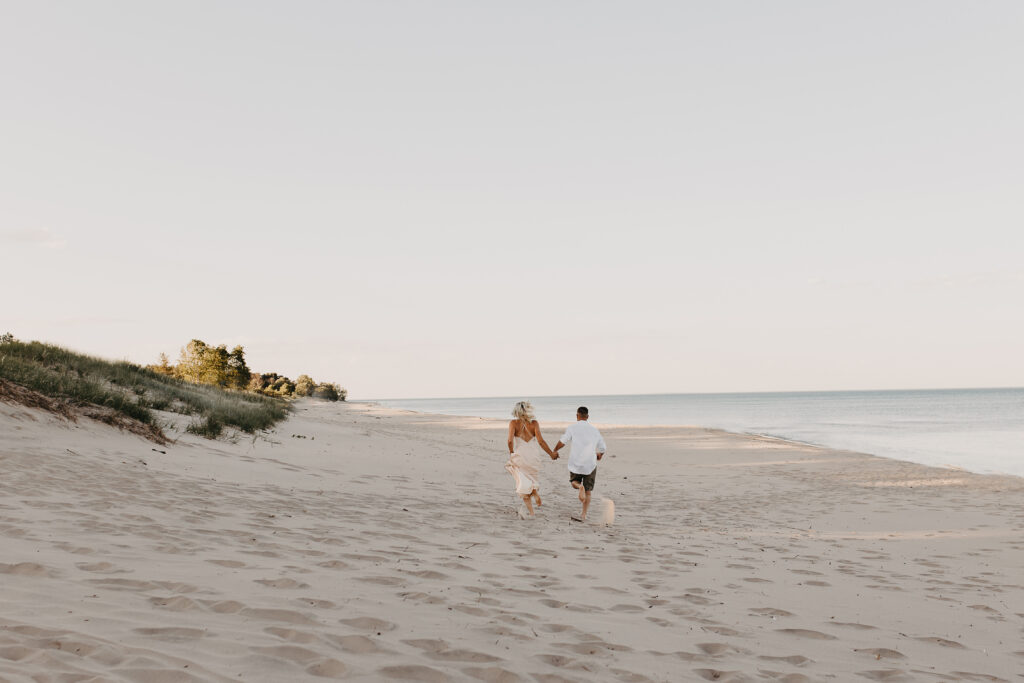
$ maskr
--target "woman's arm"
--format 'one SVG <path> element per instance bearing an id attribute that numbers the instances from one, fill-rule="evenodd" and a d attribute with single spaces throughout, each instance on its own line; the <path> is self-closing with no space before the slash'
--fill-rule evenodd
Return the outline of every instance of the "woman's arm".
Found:
<path id="1" fill-rule="evenodd" d="M 509 426 L 507 443 L 510 455 L 514 453 L 514 442 L 515 420 L 509 422 Z"/>
<path id="2" fill-rule="evenodd" d="M 539 422 L 535 420 L 532 424 L 535 436 L 537 439 L 539 444 L 546 453 L 553 459 L 557 457 L 545 441 L 541 433 Z"/>

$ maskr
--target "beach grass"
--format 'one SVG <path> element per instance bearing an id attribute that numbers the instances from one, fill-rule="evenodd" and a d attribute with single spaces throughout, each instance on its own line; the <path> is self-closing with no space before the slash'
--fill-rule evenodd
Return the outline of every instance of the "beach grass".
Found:
<path id="1" fill-rule="evenodd" d="M 282 399 L 207 385 L 201 385 L 166 376 L 126 361 L 112 361 L 78 353 L 62 347 L 35 341 L 27 342 L 6 339 L 0 346 L 0 378 L 73 406 L 96 406 L 161 431 L 154 411 L 171 411 L 195 417 L 188 431 L 211 438 L 219 436 L 227 426 L 252 434 L 270 427 L 287 416 L 290 406 Z"/>

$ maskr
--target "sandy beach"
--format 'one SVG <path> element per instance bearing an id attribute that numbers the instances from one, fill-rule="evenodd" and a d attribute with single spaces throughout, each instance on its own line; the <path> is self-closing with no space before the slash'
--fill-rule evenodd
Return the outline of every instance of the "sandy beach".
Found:
<path id="1" fill-rule="evenodd" d="M 23 406 L 0 404 L 0 682 L 132 681 L 136 682 L 352 680 L 621 681 L 1023 680 L 1024 665 L 1024 479 L 980 475 L 698 428 L 602 426 L 610 454 L 601 462 L 590 522 L 569 522 L 578 506 L 562 460 L 544 463 L 539 518 L 520 521 L 504 464 L 506 421 L 406 413 L 368 405 L 303 401 L 269 438 L 211 441 L 183 434 L 166 447 L 85 419 L 75 424 Z M 607 500 L 615 503 L 614 525 L 599 522 Z M 564 425 L 544 424 L 545 437 L 553 444 Z"/>

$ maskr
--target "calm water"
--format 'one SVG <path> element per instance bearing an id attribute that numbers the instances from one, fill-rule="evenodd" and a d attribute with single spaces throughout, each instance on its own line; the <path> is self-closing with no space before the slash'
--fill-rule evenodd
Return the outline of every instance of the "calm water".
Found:
<path id="1" fill-rule="evenodd" d="M 541 422 L 573 420 L 576 406 L 588 405 L 593 424 L 648 424 L 695 425 L 770 436 L 933 465 L 958 467 L 979 473 L 1003 473 L 1024 476 L 1024 388 L 1002 389 L 698 394 L 432 399 L 406 399 L 378 401 L 385 406 L 432 413 L 507 418 L 514 403 L 524 398 L 532 401 Z"/>

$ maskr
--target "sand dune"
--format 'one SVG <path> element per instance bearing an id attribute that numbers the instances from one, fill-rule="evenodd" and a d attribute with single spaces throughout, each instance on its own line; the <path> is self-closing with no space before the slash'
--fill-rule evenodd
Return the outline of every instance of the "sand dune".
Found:
<path id="1" fill-rule="evenodd" d="M 364 406 L 307 402 L 268 439 L 210 442 L 187 435 L 164 447 L 86 420 L 74 425 L 22 406 L 0 405 L 0 681 L 131 681 L 135 682 L 349 680 L 621 681 L 1022 680 L 1024 662 L 1024 479 L 984 476 L 693 428 L 605 428 L 610 454 L 601 464 L 591 523 L 570 523 L 577 504 L 562 461 L 544 464 L 544 504 L 536 520 L 518 520 L 505 461 L 503 422 L 422 415 Z"/>

